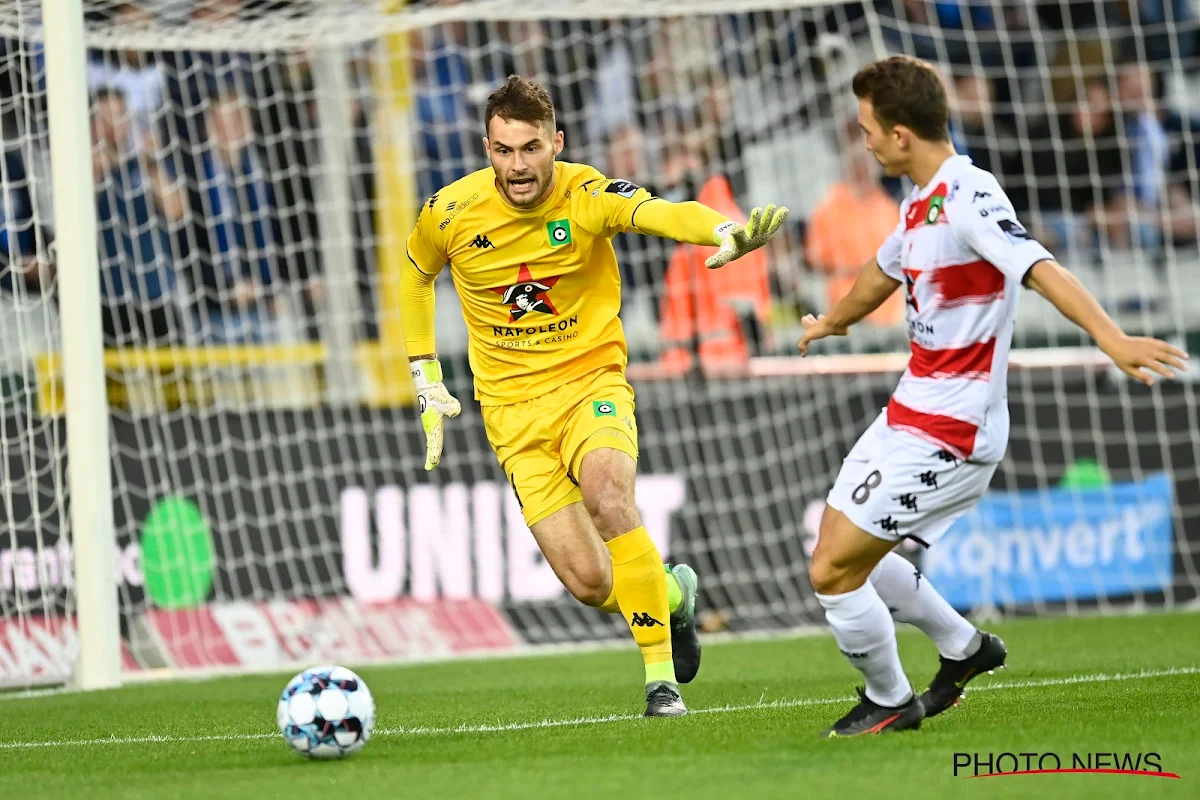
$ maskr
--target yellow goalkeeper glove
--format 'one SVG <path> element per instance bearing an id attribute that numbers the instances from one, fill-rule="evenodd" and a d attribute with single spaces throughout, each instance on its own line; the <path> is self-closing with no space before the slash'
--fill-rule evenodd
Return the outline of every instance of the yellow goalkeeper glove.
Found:
<path id="1" fill-rule="evenodd" d="M 461 411 L 461 403 L 448 392 L 443 382 L 442 370 L 439 361 L 435 358 L 409 362 L 417 394 L 421 421 L 426 435 L 427 453 L 425 467 L 427 471 L 434 469 L 440 461 L 444 443 L 444 418 L 449 417 L 457 417 Z"/>
<path id="2" fill-rule="evenodd" d="M 747 224 L 734 226 L 724 238 L 717 253 L 705 260 L 706 266 L 711 269 L 719 268 L 765 245 L 778 230 L 789 214 L 787 207 L 770 204 L 765 209 L 755 208 L 751 211 Z"/>

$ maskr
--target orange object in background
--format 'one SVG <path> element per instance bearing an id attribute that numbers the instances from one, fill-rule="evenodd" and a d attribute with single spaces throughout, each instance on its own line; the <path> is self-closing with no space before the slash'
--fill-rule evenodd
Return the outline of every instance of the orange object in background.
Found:
<path id="1" fill-rule="evenodd" d="M 770 298 L 767 255 L 763 247 L 719 269 L 709 270 L 703 262 L 719 248 L 682 244 L 675 249 L 666 271 L 664 295 L 660 305 L 660 335 L 664 345 L 658 366 L 669 372 L 685 372 L 693 367 L 693 342 L 702 366 L 707 369 L 742 365 L 750 359 L 750 347 L 737 308 L 752 308 L 759 321 L 765 322 L 769 316 Z M 722 174 L 710 178 L 701 189 L 695 200 L 744 225 L 747 217 L 736 204 L 730 184 Z"/>
<path id="2" fill-rule="evenodd" d="M 862 266 L 876 255 L 878 248 L 896 227 L 899 217 L 899 204 L 876 183 L 864 189 L 844 182 L 833 185 L 809 218 L 805 257 L 814 270 L 828 274 L 826 293 L 827 311 L 849 292 Z M 896 324 L 902 320 L 904 313 L 903 293 L 897 291 L 865 320 L 882 326 Z"/>

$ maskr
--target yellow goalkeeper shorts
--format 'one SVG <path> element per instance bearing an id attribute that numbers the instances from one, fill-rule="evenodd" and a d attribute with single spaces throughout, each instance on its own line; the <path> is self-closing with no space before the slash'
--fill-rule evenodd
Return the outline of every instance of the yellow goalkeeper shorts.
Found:
<path id="1" fill-rule="evenodd" d="M 603 369 L 566 383 L 544 395 L 528 401 L 498 406 L 483 406 L 481 410 L 486 432 L 499 461 L 517 496 L 526 522 L 531 526 L 563 507 L 583 499 L 577 481 L 579 467 L 586 453 L 599 448 L 613 448 L 638 458 L 634 392 L 620 369 Z"/>

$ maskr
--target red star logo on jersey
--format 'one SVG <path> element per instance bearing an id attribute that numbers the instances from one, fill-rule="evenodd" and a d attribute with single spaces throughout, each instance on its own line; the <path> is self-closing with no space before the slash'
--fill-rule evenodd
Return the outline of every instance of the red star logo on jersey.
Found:
<path id="1" fill-rule="evenodd" d="M 923 270 L 914 270 L 905 268 L 903 272 L 905 280 L 906 296 L 906 303 L 913 308 L 914 312 L 919 313 L 919 308 L 915 293 L 915 285 Z"/>
<path id="2" fill-rule="evenodd" d="M 507 286 L 494 287 L 490 290 L 500 295 L 503 303 L 510 305 L 510 322 L 516 322 L 532 311 L 555 315 L 559 314 L 546 293 L 559 281 L 560 276 L 550 277 L 534 280 L 526 264 L 522 263 L 515 283 Z"/>

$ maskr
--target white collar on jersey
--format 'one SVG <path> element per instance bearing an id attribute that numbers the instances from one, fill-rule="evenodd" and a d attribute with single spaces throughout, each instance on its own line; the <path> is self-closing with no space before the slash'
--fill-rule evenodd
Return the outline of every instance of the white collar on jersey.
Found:
<path id="1" fill-rule="evenodd" d="M 958 154 L 945 159 L 929 182 L 924 186 L 919 188 L 916 195 L 917 199 L 925 199 L 943 180 L 944 174 L 951 170 L 956 169 L 972 164 L 973 161 L 969 155 Z"/>

